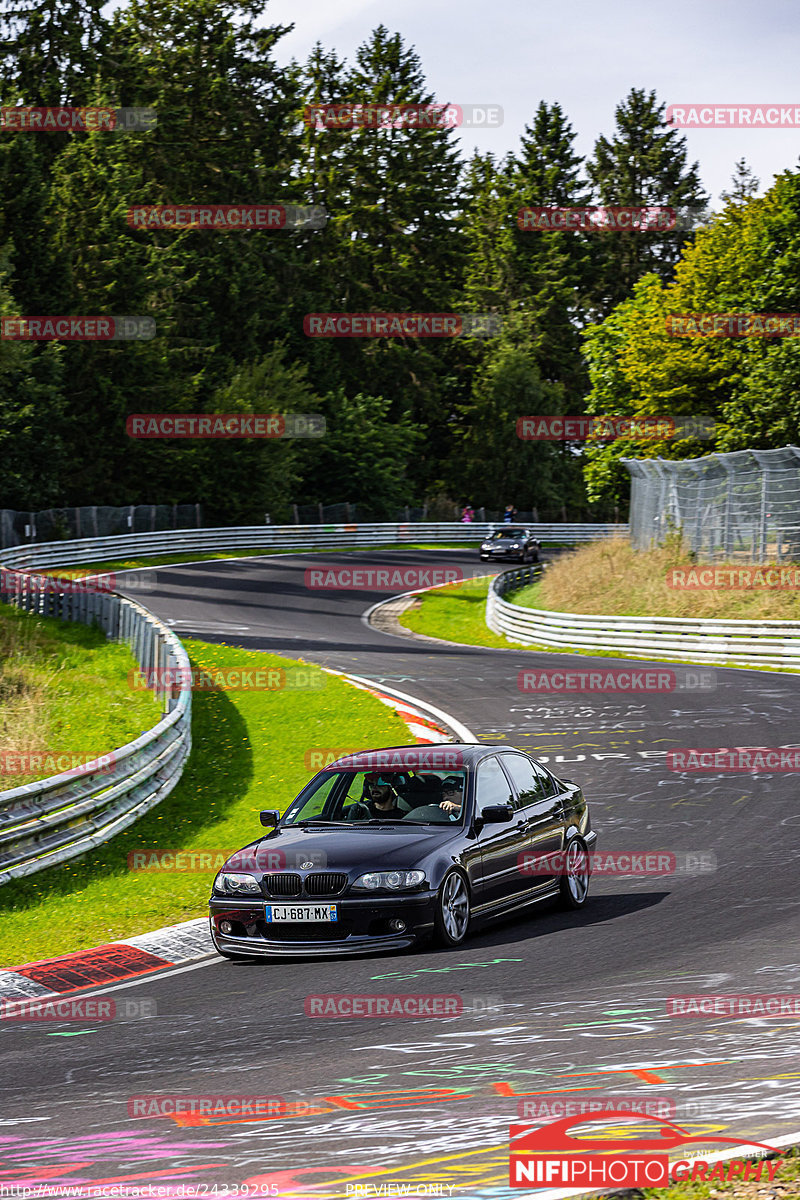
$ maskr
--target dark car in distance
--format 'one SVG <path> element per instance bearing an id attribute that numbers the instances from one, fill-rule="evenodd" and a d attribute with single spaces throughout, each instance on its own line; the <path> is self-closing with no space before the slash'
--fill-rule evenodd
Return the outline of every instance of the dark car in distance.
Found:
<path id="1" fill-rule="evenodd" d="M 503 526 L 492 533 L 490 537 L 480 544 L 480 559 L 484 561 L 497 558 L 506 558 L 535 563 L 539 562 L 541 547 L 539 540 L 535 538 L 531 530 L 517 526 Z"/>
<path id="2" fill-rule="evenodd" d="M 596 834 L 592 829 L 587 803 L 578 784 L 558 778 L 524 752 L 505 745 L 448 744 L 431 747 L 409 746 L 347 754 L 313 777 L 284 812 L 262 811 L 261 822 L 270 831 L 228 860 L 215 879 L 210 904 L 211 935 L 218 952 L 231 959 L 297 955 L 337 955 L 399 950 L 434 939 L 446 946 L 459 946 L 475 922 L 511 915 L 543 900 L 558 899 L 566 908 L 579 909 L 586 901 Z M 432 769 L 422 761 L 426 756 L 446 765 Z"/>

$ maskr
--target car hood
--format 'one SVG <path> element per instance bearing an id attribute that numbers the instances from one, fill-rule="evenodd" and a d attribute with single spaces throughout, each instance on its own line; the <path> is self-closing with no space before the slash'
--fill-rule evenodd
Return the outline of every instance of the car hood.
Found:
<path id="1" fill-rule="evenodd" d="M 253 843 L 233 857 L 231 869 L 236 869 L 236 860 L 254 856 L 257 875 L 277 871 L 294 871 L 304 862 L 312 862 L 317 870 L 392 869 L 412 868 L 429 854 L 464 833 L 461 826 L 401 827 L 388 825 L 365 828 L 280 828 L 270 835 Z M 244 861 L 239 861 L 238 869 L 249 869 Z"/>

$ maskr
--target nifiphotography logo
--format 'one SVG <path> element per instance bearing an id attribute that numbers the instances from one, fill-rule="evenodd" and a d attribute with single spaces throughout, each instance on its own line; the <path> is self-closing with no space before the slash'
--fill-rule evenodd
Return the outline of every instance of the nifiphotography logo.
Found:
<path id="1" fill-rule="evenodd" d="M 636 1127 L 631 1126 L 631 1113 L 608 1109 L 591 1116 L 568 1117 L 542 1126 L 515 1124 L 510 1126 L 510 1183 L 512 1187 L 576 1186 L 596 1190 L 624 1188 L 656 1188 L 687 1181 L 716 1182 L 761 1181 L 763 1173 L 770 1184 L 783 1163 L 782 1152 L 775 1147 L 741 1138 L 721 1136 L 715 1133 L 695 1136 L 664 1118 L 637 1117 L 636 1126 L 653 1121 L 652 1136 L 636 1136 Z M 726 1143 L 778 1155 L 778 1161 L 749 1161 L 744 1158 L 729 1158 L 713 1163 L 702 1155 L 670 1161 L 669 1152 L 690 1142 L 706 1147 L 711 1143 Z M 578 1137 L 568 1131 L 574 1126 L 593 1125 L 608 1121 L 607 1136 Z M 630 1138 L 620 1137 L 620 1127 L 624 1122 L 631 1130 Z"/>

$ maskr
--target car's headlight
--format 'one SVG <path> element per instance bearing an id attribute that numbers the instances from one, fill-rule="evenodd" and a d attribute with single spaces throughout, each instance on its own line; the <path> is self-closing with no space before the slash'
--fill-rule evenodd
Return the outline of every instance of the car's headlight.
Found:
<path id="1" fill-rule="evenodd" d="M 425 882 L 425 872 L 420 870 L 377 872 L 369 872 L 361 875 L 352 885 L 353 889 L 372 891 L 384 889 L 395 891 L 411 888 L 417 888 Z"/>
<path id="2" fill-rule="evenodd" d="M 492 548 L 492 547 L 491 543 L 482 543 L 480 548 L 482 549 L 480 550 L 488 550 Z"/>
<path id="3" fill-rule="evenodd" d="M 250 873 L 228 872 L 223 870 L 217 876 L 214 882 L 214 891 L 226 895 L 261 895 L 261 890 L 257 878 Z"/>

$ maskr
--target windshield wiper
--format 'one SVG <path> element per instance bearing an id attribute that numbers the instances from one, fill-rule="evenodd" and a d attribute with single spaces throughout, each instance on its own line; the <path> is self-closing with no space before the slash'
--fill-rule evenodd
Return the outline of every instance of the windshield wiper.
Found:
<path id="1" fill-rule="evenodd" d="M 390 818 L 373 818 L 365 822 L 354 822 L 353 824 L 362 826 L 367 825 L 373 826 L 378 825 L 402 824 L 406 825 L 407 823 L 404 819 Z"/>
<path id="2" fill-rule="evenodd" d="M 311 824 L 320 825 L 345 826 L 349 826 L 353 823 L 345 821 L 335 821 L 312 817 L 303 819 L 298 821 L 288 822 L 286 827 L 290 827 L 306 826 Z"/>

